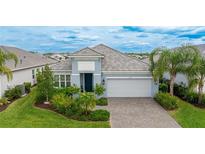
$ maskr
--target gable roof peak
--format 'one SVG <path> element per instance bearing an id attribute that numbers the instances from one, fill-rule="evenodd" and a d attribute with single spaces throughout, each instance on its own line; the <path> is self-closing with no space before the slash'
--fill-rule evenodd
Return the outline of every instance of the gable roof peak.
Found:
<path id="1" fill-rule="evenodd" d="M 80 50 L 75 52 L 72 54 L 70 55 L 73 56 L 104 56 L 100 53 L 99 53 L 95 50 L 91 48 L 87 47 L 86 47 L 82 49 L 80 49 Z"/>

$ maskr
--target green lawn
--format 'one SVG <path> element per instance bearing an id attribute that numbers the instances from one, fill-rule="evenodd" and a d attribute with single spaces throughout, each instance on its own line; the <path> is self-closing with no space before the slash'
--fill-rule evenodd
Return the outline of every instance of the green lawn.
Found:
<path id="1" fill-rule="evenodd" d="M 183 101 L 179 101 L 178 104 L 179 108 L 177 110 L 173 111 L 169 111 L 170 115 L 183 127 L 188 128 L 205 128 L 205 109 L 201 109 L 194 106 L 188 103 Z"/>
<path id="2" fill-rule="evenodd" d="M 35 102 L 36 89 L 34 88 L 32 92 L 27 96 L 23 98 L 19 99 L 10 105 L 7 109 L 2 112 L 0 112 L 0 127 L 3 128 L 12 128 L 10 127 L 19 128 L 27 128 L 31 127 L 42 128 L 74 128 L 78 127 L 82 128 L 93 127 L 95 128 L 98 127 L 102 128 L 107 127 L 105 128 L 110 127 L 109 122 L 83 122 L 69 119 L 57 113 L 44 109 L 37 108 L 33 105 Z"/>

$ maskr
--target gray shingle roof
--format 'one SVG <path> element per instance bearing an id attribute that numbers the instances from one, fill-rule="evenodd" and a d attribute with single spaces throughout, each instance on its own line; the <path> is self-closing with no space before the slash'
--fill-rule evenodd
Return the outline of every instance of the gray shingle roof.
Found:
<path id="1" fill-rule="evenodd" d="M 105 56 L 102 59 L 102 71 L 148 71 L 149 69 L 149 65 L 135 58 L 131 57 L 128 56 L 118 51 L 107 46 L 103 44 L 100 44 L 92 48 L 93 49 L 99 53 Z"/>
<path id="2" fill-rule="evenodd" d="M 62 70 L 67 71 L 71 71 L 72 67 L 71 64 L 71 60 L 69 59 L 64 60 L 66 61 L 62 61 L 58 63 L 54 64 L 53 64 L 50 66 L 52 70 L 57 70 L 55 71 Z"/>
<path id="3" fill-rule="evenodd" d="M 84 48 L 78 51 L 73 53 L 73 54 L 70 55 L 72 56 L 103 56 L 103 55 L 92 49 L 88 47 L 87 47 L 85 48 Z"/>
<path id="4" fill-rule="evenodd" d="M 7 66 L 13 71 L 29 68 L 40 66 L 47 64 L 49 64 L 56 63 L 57 61 L 44 56 L 40 54 L 34 53 L 29 52 L 15 47 L 1 46 L 0 47 L 1 49 L 6 52 L 11 52 L 15 54 L 18 58 L 19 61 L 16 67 L 15 68 L 14 61 L 12 60 L 6 61 L 6 66 Z"/>

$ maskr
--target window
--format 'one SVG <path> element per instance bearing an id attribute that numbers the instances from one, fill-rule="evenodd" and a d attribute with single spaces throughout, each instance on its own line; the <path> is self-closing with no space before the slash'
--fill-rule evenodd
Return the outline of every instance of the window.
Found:
<path id="1" fill-rule="evenodd" d="M 54 87 L 59 87 L 59 75 L 54 75 Z"/>
<path id="2" fill-rule="evenodd" d="M 62 88 L 66 87 L 65 86 L 65 75 L 60 75 L 60 83 Z"/>
<path id="3" fill-rule="evenodd" d="M 69 87 L 71 85 L 70 80 L 70 75 L 66 75 L 66 87 Z"/>
<path id="4" fill-rule="evenodd" d="M 66 87 L 70 86 L 70 75 L 54 75 L 54 86 L 57 87 L 63 88 Z"/>
<path id="5" fill-rule="evenodd" d="M 32 79 L 35 79 L 35 70 L 32 70 Z"/>

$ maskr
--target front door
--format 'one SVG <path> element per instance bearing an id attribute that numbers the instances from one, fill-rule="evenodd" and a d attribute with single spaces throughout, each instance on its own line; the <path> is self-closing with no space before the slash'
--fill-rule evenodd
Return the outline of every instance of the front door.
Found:
<path id="1" fill-rule="evenodd" d="M 85 81 L 84 79 L 85 83 L 85 91 L 88 92 L 92 92 L 93 90 L 93 74 L 91 73 L 85 73 L 84 76 Z"/>

